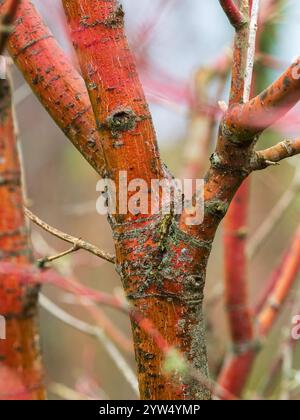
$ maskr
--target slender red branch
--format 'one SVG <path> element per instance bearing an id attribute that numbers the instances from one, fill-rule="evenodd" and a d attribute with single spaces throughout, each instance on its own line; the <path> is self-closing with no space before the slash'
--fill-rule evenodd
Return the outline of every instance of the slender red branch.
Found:
<path id="1" fill-rule="evenodd" d="M 293 240 L 286 259 L 280 276 L 265 306 L 262 310 L 258 317 L 258 323 L 259 331 L 262 336 L 266 336 L 270 331 L 278 317 L 278 315 L 290 292 L 297 278 L 300 266 L 300 227 L 299 227 Z"/>
<path id="2" fill-rule="evenodd" d="M 238 7 L 235 3 L 234 0 L 219 0 L 220 3 L 229 20 L 233 27 L 237 30 L 244 25 L 246 20 L 244 15 L 243 15 Z"/>
<path id="3" fill-rule="evenodd" d="M 28 0 L 22 0 L 17 10 L 16 17 L 16 24 L 9 37 L 7 45 L 8 51 L 33 91 L 56 123 L 97 172 L 103 175 L 104 165 L 99 137 L 96 128 L 95 121 L 84 82 L 62 50 L 45 24 L 32 3 Z M 5 15 L 9 9 L 10 4 L 9 0 L 5 0 L 0 3 L 0 15 Z"/>
<path id="4" fill-rule="evenodd" d="M 31 266 L 26 266 L 21 264 L 5 263 L 0 263 L 0 275 L 11 276 L 15 276 L 18 280 L 20 287 L 27 287 L 31 285 L 44 285 L 49 283 L 69 292 L 73 294 L 78 299 L 78 303 L 84 303 L 84 300 L 90 301 L 92 304 L 85 307 L 87 310 L 110 337 L 126 351 L 131 352 L 133 351 L 132 341 L 127 338 L 110 320 L 105 313 L 93 304 L 97 304 L 107 306 L 119 310 L 125 314 L 129 314 L 129 310 L 128 306 L 124 304 L 117 298 L 107 293 L 93 290 L 81 285 L 76 279 L 69 277 L 65 277 L 52 270 L 39 270 Z"/>
<path id="5" fill-rule="evenodd" d="M 231 141 L 240 142 L 245 142 L 250 141 L 257 135 L 276 122 L 285 115 L 296 105 L 300 98 L 300 59 L 298 59 L 270 86 L 263 92 L 245 104 L 235 104 L 229 109 L 224 118 L 223 131 L 226 136 L 231 137 Z"/>
<path id="6" fill-rule="evenodd" d="M 229 328 L 231 339 L 231 351 L 240 362 L 241 370 L 243 370 L 243 366 L 248 357 L 248 353 L 253 341 L 253 331 L 252 318 L 248 298 L 247 267 L 246 244 L 250 185 L 250 180 L 246 179 L 242 184 L 232 201 L 225 219 L 224 228 L 224 292 L 226 308 L 228 314 Z M 249 90 L 251 83 L 247 86 L 245 68 L 248 68 L 249 44 L 248 46 L 249 28 L 247 23 L 241 31 L 237 32 L 235 40 L 234 65 L 235 70 L 232 77 L 230 104 L 243 102 L 246 90 Z M 250 4 L 245 12 L 250 15 Z M 223 387 L 226 382 L 220 382 Z"/>
<path id="7" fill-rule="evenodd" d="M 272 292 L 274 289 L 280 278 L 285 267 L 285 265 L 289 257 L 290 249 L 287 249 L 287 250 L 282 258 L 281 262 L 278 266 L 271 274 L 269 279 L 267 280 L 265 288 L 262 292 L 258 300 L 257 301 L 253 310 L 254 317 L 258 317 L 267 303 L 268 301 L 269 296 L 271 296 Z"/>
<path id="8" fill-rule="evenodd" d="M 21 283 L 28 286 L 30 283 L 43 285 L 46 284 L 51 284 L 64 290 L 74 294 L 83 298 L 89 299 L 93 302 L 119 310 L 125 314 L 128 314 L 128 309 L 127 305 L 123 303 L 116 297 L 104 292 L 94 290 L 82 285 L 74 277 L 66 277 L 50 269 L 39 270 L 35 267 L 5 262 L 0 262 L 0 275 L 7 276 L 13 275 L 18 277 Z"/>
<path id="9" fill-rule="evenodd" d="M 225 273 L 225 299 L 229 320 L 229 324 L 232 342 L 236 352 L 241 348 L 247 347 L 252 342 L 253 336 L 253 332 L 251 311 L 248 304 L 247 265 L 247 258 L 245 248 L 246 231 L 248 218 L 249 188 L 249 182 L 247 179 L 239 189 L 232 203 L 225 219 L 224 234 L 224 251 Z"/>
<path id="10" fill-rule="evenodd" d="M 13 274 L 9 275 L 0 274 L 0 314 L 6 318 L 6 340 L 0 340 L 0 371 L 11 372 L 18 380 L 15 390 L 17 395 L 21 384 L 24 391 L 21 396 L 11 394 L 10 398 L 19 399 L 44 399 L 45 395 L 43 383 L 43 372 L 38 339 L 37 320 L 37 294 L 38 290 L 36 286 L 22 284 L 18 276 Z M 30 265 L 32 261 L 32 257 L 26 224 L 24 220 L 20 162 L 18 157 L 9 84 L 7 80 L 0 80 L 0 204 L 0 262 L 7 262 Z M 7 394 L 7 383 L 2 381 L 4 377 L 0 376 L 0 399 L 5 399 Z"/>
<path id="11" fill-rule="evenodd" d="M 272 293 L 264 297 L 264 304 L 257 318 L 258 322 L 258 328 L 261 338 L 265 338 L 274 325 L 289 294 L 297 278 L 299 272 L 300 262 L 300 229 L 299 227 L 289 249 L 285 254 L 283 260 L 272 276 L 275 277 L 276 283 L 269 287 Z M 227 360 L 219 378 L 218 383 L 230 392 L 239 396 L 248 378 L 256 358 L 260 346 L 251 346 L 240 358 L 232 354 Z"/>
<path id="12" fill-rule="evenodd" d="M 247 213 L 249 202 L 249 180 L 246 180 L 235 196 L 225 220 L 225 241 L 224 245 L 225 253 L 225 296 L 229 318 L 229 325 L 233 343 L 231 351 L 226 358 L 218 380 L 219 384 L 239 396 L 245 384 L 245 380 L 249 375 L 256 353 L 258 347 L 254 337 L 254 331 L 252 315 L 248 299 L 246 238 L 247 230 Z M 252 67 L 255 48 L 255 38 L 252 38 L 248 48 L 253 48 L 247 54 L 250 66 L 247 71 L 252 73 Z M 251 74 L 248 72 L 248 77 L 244 77 L 243 87 L 249 92 L 251 87 Z M 241 89 L 237 89 L 233 82 L 232 86 L 238 93 L 234 92 L 233 99 L 242 102 Z M 254 17 L 250 16 L 251 26 L 256 23 L 251 20 L 258 18 L 256 13 Z M 252 2 L 249 2 L 249 11 L 252 10 Z M 243 78 L 243 66 L 240 70 Z M 232 106 L 235 106 L 233 101 L 231 101 Z M 245 99 L 245 91 L 242 98 Z"/>

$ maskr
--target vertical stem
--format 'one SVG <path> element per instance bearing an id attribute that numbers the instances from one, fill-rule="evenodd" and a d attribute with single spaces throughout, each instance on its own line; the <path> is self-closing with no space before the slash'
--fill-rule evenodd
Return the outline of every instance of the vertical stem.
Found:
<path id="1" fill-rule="evenodd" d="M 225 219 L 224 232 L 224 252 L 225 274 L 225 299 L 228 312 L 230 332 L 234 347 L 239 348 L 252 340 L 253 331 L 250 311 L 248 307 L 247 288 L 247 262 L 245 246 L 246 246 L 246 230 L 248 215 L 249 189 L 250 185 L 247 178 L 238 191 L 231 204 L 227 215 Z M 234 70 L 232 78 L 232 82 L 230 103 L 242 102 L 245 95 L 251 85 L 251 78 L 246 81 L 246 71 L 252 67 L 248 65 L 249 50 L 248 46 L 249 30 L 250 25 L 246 24 L 244 27 L 237 31 L 235 40 L 234 53 Z M 246 16 L 249 15 L 250 6 L 248 1 L 243 0 L 241 7 Z"/>
<path id="2" fill-rule="evenodd" d="M 244 89 L 243 102 L 247 102 L 250 98 L 252 81 L 254 64 L 256 47 L 256 39 L 259 10 L 260 0 L 251 0 L 249 6 L 249 10 L 251 10 L 250 20 L 249 35 L 248 49 L 247 56 L 247 63 L 245 79 L 245 85 Z"/>
<path id="3" fill-rule="evenodd" d="M 116 246 L 117 270 L 121 277 L 126 294 L 133 307 L 143 318 L 151 321 L 170 348 L 174 348 L 185 356 L 195 369 L 207 378 L 208 372 L 202 306 L 206 264 L 211 247 L 211 238 L 207 241 L 194 239 L 180 229 L 174 215 L 151 214 L 149 208 L 149 213 L 134 215 L 128 211 L 110 218 Z M 163 174 L 150 113 L 138 77 L 135 64 L 126 39 L 123 22 L 124 12 L 115 0 L 63 0 L 74 46 L 76 50 L 84 79 L 88 88 L 101 139 L 109 177 L 118 183 L 119 171 L 127 171 L 128 182 L 140 177 L 147 186 L 142 198 L 151 199 L 151 180 L 161 180 Z M 167 375 L 164 370 L 166 353 L 131 317 L 141 398 L 154 400 L 171 399 L 210 399 L 211 393 L 207 386 L 181 373 Z"/>
<path id="4" fill-rule="evenodd" d="M 240 350 L 238 354 L 229 354 L 225 362 L 218 381 L 221 386 L 238 396 L 241 394 L 251 371 L 259 347 L 254 339 L 252 328 L 252 322 L 246 295 L 247 286 L 241 275 L 237 274 L 236 278 L 237 282 L 232 284 L 232 290 L 229 279 L 228 287 L 231 291 L 232 295 L 241 296 L 240 304 L 244 305 L 244 309 L 248 308 L 248 316 L 246 317 L 248 329 L 244 327 L 244 344 L 240 346 Z M 263 298 L 257 307 L 256 312 L 260 310 L 264 303 L 267 299 L 267 295 L 275 288 L 275 284 L 279 282 L 282 277 L 282 272 L 286 266 L 286 262 L 289 258 L 290 250 L 286 255 L 279 269 L 275 271 L 267 290 L 264 294 Z M 252 0 L 251 5 L 252 10 L 251 25 L 249 40 L 249 48 L 253 50 L 255 46 L 256 25 L 258 16 L 259 0 Z M 245 242 L 241 248 L 233 248 L 232 254 L 235 250 L 241 253 L 239 258 L 243 260 L 245 269 L 247 260 L 246 255 Z M 269 306 L 265 306 L 265 312 L 261 312 L 260 320 L 268 318 L 274 309 Z M 253 68 L 252 57 L 255 55 L 249 51 L 248 56 L 250 59 L 248 69 Z M 236 196 L 235 201 L 239 200 L 241 194 L 242 198 L 239 204 L 243 203 L 243 190 Z M 261 29 L 259 33 L 260 37 L 259 41 L 261 42 L 262 37 L 266 34 L 266 30 Z M 234 208 L 230 210 L 232 218 L 231 222 L 234 224 Z M 262 78 L 261 73 L 258 73 L 259 76 L 255 82 L 259 83 Z M 287 281 L 294 282 L 294 277 L 290 275 Z M 248 73 L 247 81 L 248 89 L 250 85 L 250 78 Z M 235 203 L 236 210 L 238 214 L 238 203 Z M 230 259 L 230 251 L 227 250 L 227 255 Z M 227 227 L 231 221 L 227 220 Z M 236 257 L 232 255 L 233 262 Z M 245 92 L 249 91 L 246 86 Z M 247 94 L 243 97 L 248 99 Z M 246 200 L 243 205 L 246 206 Z M 244 212 L 246 211 L 246 207 L 244 207 Z M 237 218 L 240 217 L 236 213 Z M 259 327 L 263 330 L 264 327 Z M 241 332 L 243 333 L 242 327 Z"/>
<path id="5" fill-rule="evenodd" d="M 241 27 L 237 29 L 234 42 L 233 59 L 233 66 L 230 99 L 229 106 L 237 103 L 242 103 L 244 98 L 246 77 L 247 64 L 248 52 L 249 28 L 249 21 L 246 21 Z M 249 12 L 250 8 L 249 4 L 249 0 L 241 0 L 241 4 L 240 8 L 244 16 L 249 16 Z"/>
<path id="6" fill-rule="evenodd" d="M 0 380 L 0 399 L 44 399 L 45 395 L 42 382 L 43 372 L 38 339 L 37 320 L 37 288 L 25 285 L 17 275 L 0 275 L 0 314 L 6 318 L 6 340 L 0 340 L 0 371 L 4 371 L 13 382 L 10 386 Z M 24 264 L 31 264 L 33 260 L 29 244 L 29 238 L 23 211 L 23 201 L 20 164 L 14 129 L 10 87 L 7 80 L 0 80 L 0 87 L 0 223 L 0 261 Z"/>
<path id="7" fill-rule="evenodd" d="M 232 376 L 227 369 L 227 359 L 219 379 L 219 384 L 227 390 L 230 386 L 230 391 L 239 396 L 241 389 L 239 374 L 243 376 L 248 373 L 247 369 L 249 362 L 253 357 L 253 341 L 254 335 L 252 317 L 248 299 L 247 272 L 247 259 L 246 246 L 250 182 L 248 177 L 243 183 L 234 197 L 225 220 L 224 229 L 224 252 L 225 274 L 225 300 L 228 313 L 230 334 L 232 342 L 232 353 L 229 357 L 230 361 L 233 358 L 239 361 L 240 369 L 238 375 Z M 242 8 L 245 14 L 250 16 L 250 23 L 246 25 L 237 32 L 235 42 L 234 61 L 234 69 L 230 104 L 247 101 L 250 97 L 255 51 L 255 45 L 258 11 L 256 0 L 252 3 L 242 0 Z M 254 16 L 249 12 L 254 9 Z"/>
<path id="8" fill-rule="evenodd" d="M 225 219 L 224 234 L 225 270 L 225 298 L 228 314 L 230 331 L 234 349 L 238 352 L 251 342 L 253 337 L 253 333 L 251 313 L 248 302 L 247 279 L 247 259 L 245 250 L 246 242 L 246 229 L 248 218 L 249 188 L 248 178 L 242 185 L 238 191 L 229 209 L 229 211 Z"/>

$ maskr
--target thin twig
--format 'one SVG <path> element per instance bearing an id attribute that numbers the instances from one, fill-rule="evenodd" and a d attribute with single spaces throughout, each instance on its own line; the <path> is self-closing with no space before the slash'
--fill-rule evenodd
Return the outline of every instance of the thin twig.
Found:
<path id="1" fill-rule="evenodd" d="M 136 377 L 129 365 L 112 341 L 107 336 L 101 328 L 87 323 L 66 312 L 41 293 L 39 296 L 39 302 L 41 306 L 55 317 L 66 324 L 79 331 L 92 337 L 97 339 L 103 346 L 123 375 L 135 393 L 135 394 L 139 396 L 138 386 Z"/>
<path id="2" fill-rule="evenodd" d="M 101 250 L 95 246 L 79 238 L 74 237 L 55 228 L 49 225 L 34 214 L 30 210 L 25 207 L 25 215 L 34 223 L 46 231 L 59 238 L 67 242 L 72 244 L 78 248 L 76 249 L 82 249 L 87 251 L 111 263 L 115 264 L 115 257 Z"/>
<path id="3" fill-rule="evenodd" d="M 51 256 L 42 258 L 38 260 L 38 263 L 42 266 L 43 266 L 47 263 L 52 262 L 63 257 L 75 252 L 79 250 L 78 246 L 75 243 L 71 248 L 58 254 Z"/>

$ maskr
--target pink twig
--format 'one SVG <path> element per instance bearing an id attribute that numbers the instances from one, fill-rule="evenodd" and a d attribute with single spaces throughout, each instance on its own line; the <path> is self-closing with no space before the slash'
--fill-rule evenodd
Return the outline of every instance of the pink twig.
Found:
<path id="1" fill-rule="evenodd" d="M 243 15 L 233 0 L 219 0 L 220 3 L 229 20 L 232 25 L 236 30 L 240 28 L 245 22 L 244 16 Z"/>

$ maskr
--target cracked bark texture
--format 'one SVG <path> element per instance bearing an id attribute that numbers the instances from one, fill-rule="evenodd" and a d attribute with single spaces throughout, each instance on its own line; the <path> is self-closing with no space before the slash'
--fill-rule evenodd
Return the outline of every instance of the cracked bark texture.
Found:
<path id="1" fill-rule="evenodd" d="M 37 288 L 21 281 L 18 275 L 0 275 L 0 314 L 6 318 L 6 340 L 0 340 L 0 368 L 1 376 L 7 377 L 7 382 L 0 381 L 0 399 L 44 399 L 43 374 L 40 353 L 37 325 Z M 33 263 L 29 242 L 28 232 L 24 218 L 21 178 L 21 172 L 14 129 L 10 87 L 8 80 L 0 80 L 0 214 L 0 262 L 7 262 L 25 264 Z"/>

